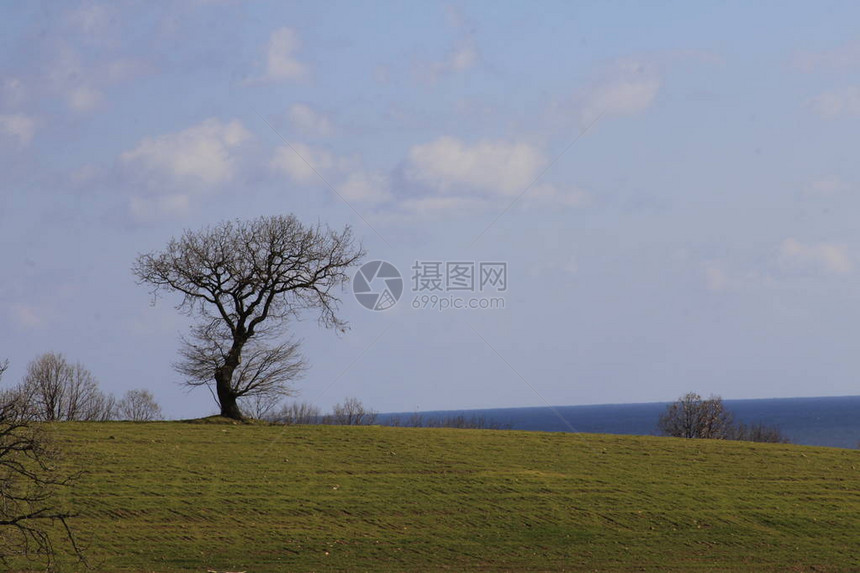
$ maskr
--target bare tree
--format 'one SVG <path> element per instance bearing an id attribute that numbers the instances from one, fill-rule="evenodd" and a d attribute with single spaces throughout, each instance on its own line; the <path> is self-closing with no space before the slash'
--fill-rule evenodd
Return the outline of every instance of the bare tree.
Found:
<path id="1" fill-rule="evenodd" d="M 164 289 L 182 294 L 179 310 L 201 321 L 192 330 L 191 337 L 183 342 L 182 359 L 177 368 L 191 386 L 212 385 L 223 416 L 235 419 L 243 417 L 237 401 L 241 396 L 281 392 L 304 366 L 297 354 L 297 343 L 269 344 L 283 329 L 287 320 L 309 310 L 319 310 L 319 320 L 324 326 L 344 328 L 345 324 L 336 316 L 339 300 L 334 292 L 350 279 L 347 272 L 365 253 L 355 243 L 349 226 L 339 232 L 318 226 L 304 226 L 293 216 L 270 216 L 247 221 L 228 221 L 197 231 L 187 231 L 178 239 L 171 240 L 163 251 L 140 255 L 131 269 L 139 281 L 154 286 L 153 295 Z"/>
<path id="2" fill-rule="evenodd" d="M 240 409 L 245 415 L 253 419 L 272 421 L 275 415 L 276 409 L 280 403 L 282 398 L 282 394 L 253 394 L 241 397 L 239 400 Z"/>
<path id="3" fill-rule="evenodd" d="M 334 406 L 332 413 L 324 418 L 323 423 L 338 425 L 369 425 L 373 424 L 377 416 L 377 412 L 371 409 L 365 408 L 361 401 L 354 397 L 349 397 L 341 404 L 339 403 Z"/>
<path id="4" fill-rule="evenodd" d="M 664 435 L 685 438 L 727 439 L 731 437 L 732 427 L 732 418 L 723 405 L 722 399 L 718 396 L 713 396 L 708 399 L 704 399 L 696 393 L 688 393 L 675 402 L 669 405 L 658 421 L 658 427 Z"/>
<path id="5" fill-rule="evenodd" d="M 23 557 L 44 562 L 50 570 L 53 564 L 56 549 L 53 525 L 59 524 L 74 553 L 83 563 L 83 556 L 67 523 L 70 514 L 62 509 L 59 503 L 59 493 L 73 482 L 75 476 L 63 475 L 58 468 L 58 452 L 50 446 L 46 435 L 32 425 L 32 413 L 23 402 L 13 399 L 0 404 L 0 562 L 4 562 L 13 557 Z M 0 377 L 5 369 L 4 362 L 0 367 Z"/>
<path id="6" fill-rule="evenodd" d="M 46 353 L 33 360 L 29 365 L 22 383 L 13 391 L 23 403 L 27 404 L 36 418 L 43 421 L 65 421 L 70 420 L 103 421 L 111 419 L 115 402 L 112 396 L 102 393 L 93 374 L 81 364 L 69 364 L 61 354 L 53 353 Z"/>
<path id="7" fill-rule="evenodd" d="M 0 392 L 0 404 L 5 405 L 15 402 L 18 410 L 23 411 L 22 407 L 23 403 L 20 398 L 21 398 L 17 388 L 3 388 Z M 2 378 L 8 368 L 8 360 L 0 361 L 0 381 Z"/>
<path id="8" fill-rule="evenodd" d="M 86 415 L 81 417 L 80 420 L 102 422 L 114 420 L 116 419 L 118 403 L 114 395 L 100 391 L 92 395 L 88 406 Z"/>
<path id="9" fill-rule="evenodd" d="M 140 389 L 128 390 L 123 398 L 118 402 L 116 410 L 119 419 L 134 421 L 150 421 L 162 419 L 161 409 L 154 397 L 149 391 Z"/>
<path id="10" fill-rule="evenodd" d="M 781 430 L 775 426 L 768 426 L 762 423 L 755 423 L 748 425 L 741 423 L 733 428 L 729 439 L 744 441 L 774 443 L 790 443 L 789 438 L 783 434 Z"/>
<path id="11" fill-rule="evenodd" d="M 725 407 L 720 397 L 715 395 L 705 401 L 698 394 L 688 393 L 669 406 L 659 419 L 658 427 L 664 435 L 688 438 L 702 438 L 735 440 L 756 442 L 791 443 L 778 427 L 756 423 L 749 425 L 742 423 L 734 424 L 732 415 Z"/>
<path id="12" fill-rule="evenodd" d="M 281 423 L 287 425 L 299 425 L 316 424 L 320 423 L 323 417 L 320 408 L 306 402 L 299 403 L 295 402 L 288 405 L 284 405 L 278 412 L 271 417 L 274 422 Z"/>

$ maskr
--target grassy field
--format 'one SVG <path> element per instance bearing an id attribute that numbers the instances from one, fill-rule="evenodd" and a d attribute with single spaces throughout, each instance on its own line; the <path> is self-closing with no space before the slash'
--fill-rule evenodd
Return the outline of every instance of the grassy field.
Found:
<path id="1" fill-rule="evenodd" d="M 68 463 L 86 472 L 66 501 L 81 514 L 72 521 L 97 571 L 245 571 L 249 573 L 306 571 L 860 571 L 860 451 L 794 446 L 639 437 L 469 430 L 371 427 L 286 427 L 168 422 L 164 423 L 64 423 L 51 428 L 68 452 Z"/>

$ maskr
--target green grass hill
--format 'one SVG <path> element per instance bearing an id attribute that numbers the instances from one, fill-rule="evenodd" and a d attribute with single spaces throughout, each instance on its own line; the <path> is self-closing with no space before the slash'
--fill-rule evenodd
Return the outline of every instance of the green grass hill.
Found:
<path id="1" fill-rule="evenodd" d="M 236 425 L 232 424 L 167 422 L 163 423 L 62 423 L 49 428 L 67 453 L 65 464 L 85 472 L 65 500 L 79 515 L 70 521 L 96 571 L 172 572 L 403 571 L 860 571 L 860 451 L 785 445 L 643 437 L 500 431 L 373 427 Z"/>

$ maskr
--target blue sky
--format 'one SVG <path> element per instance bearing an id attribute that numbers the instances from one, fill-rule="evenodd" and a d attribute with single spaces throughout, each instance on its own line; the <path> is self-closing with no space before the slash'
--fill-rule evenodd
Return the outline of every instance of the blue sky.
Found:
<path id="1" fill-rule="evenodd" d="M 687 391 L 741 398 L 858 394 L 860 327 L 860 169 L 857 155 L 860 120 L 860 6 L 847 2 L 502 3 L 236 2 L 232 1 L 5 3 L 0 9 L 0 354 L 12 362 L 4 384 L 20 380 L 28 361 L 49 350 L 89 366 L 108 392 L 149 387 L 172 418 L 209 414 L 215 407 L 204 390 L 186 394 L 172 369 L 178 338 L 189 326 L 169 297 L 155 302 L 131 277 L 135 255 L 162 247 L 173 235 L 225 219 L 292 212 L 306 222 L 351 225 L 372 259 L 392 261 L 404 275 L 408 289 L 395 307 L 380 313 L 366 310 L 345 290 L 341 314 L 352 326 L 346 334 L 322 330 L 312 314 L 291 325 L 312 368 L 298 384 L 299 398 L 325 407 L 352 395 L 380 411 L 577 404 L 670 400 Z M 503 310 L 414 310 L 409 270 L 415 261 L 506 261 L 509 275 Z"/>

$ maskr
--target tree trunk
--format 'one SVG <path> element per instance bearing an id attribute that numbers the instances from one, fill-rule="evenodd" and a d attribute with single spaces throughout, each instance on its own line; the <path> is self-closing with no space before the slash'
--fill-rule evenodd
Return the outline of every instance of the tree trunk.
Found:
<path id="1" fill-rule="evenodd" d="M 234 332 L 233 344 L 222 366 L 216 370 L 215 377 L 218 400 L 221 408 L 221 416 L 236 420 L 245 420 L 237 403 L 237 394 L 232 383 L 234 372 L 241 362 L 241 355 L 242 349 L 248 338 L 245 334 L 244 327 L 239 333 Z"/>
<path id="2" fill-rule="evenodd" d="M 237 397 L 230 383 L 232 378 L 233 370 L 223 367 L 216 373 L 216 389 L 221 411 L 220 415 L 224 417 L 236 420 L 244 420 L 243 416 L 237 404 Z"/>

